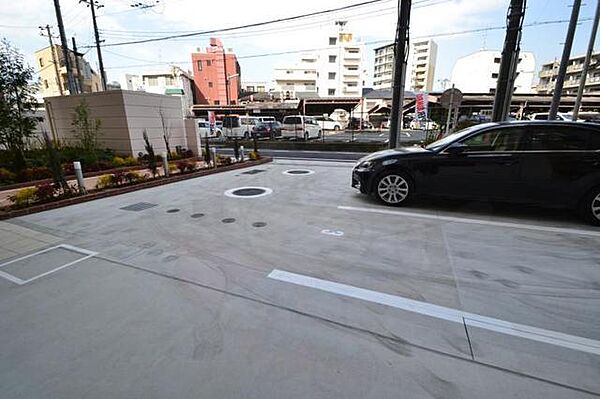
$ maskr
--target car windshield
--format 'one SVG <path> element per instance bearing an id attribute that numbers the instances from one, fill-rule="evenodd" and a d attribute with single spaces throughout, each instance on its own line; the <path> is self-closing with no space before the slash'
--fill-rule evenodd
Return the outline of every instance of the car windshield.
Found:
<path id="1" fill-rule="evenodd" d="M 299 117 L 285 117 L 283 123 L 286 124 L 301 124 L 302 122 L 301 118 Z"/>
<path id="2" fill-rule="evenodd" d="M 428 151 L 429 150 L 436 152 L 444 148 L 449 144 L 462 138 L 467 136 L 473 132 L 488 126 L 491 126 L 491 124 L 481 124 L 466 128 L 453 134 L 447 136 L 439 140 L 432 143 L 425 147 Z"/>

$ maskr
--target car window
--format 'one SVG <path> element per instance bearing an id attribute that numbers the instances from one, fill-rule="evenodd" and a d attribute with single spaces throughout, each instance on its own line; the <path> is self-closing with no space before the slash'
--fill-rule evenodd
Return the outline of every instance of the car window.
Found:
<path id="1" fill-rule="evenodd" d="M 198 125 L 198 127 L 203 128 L 207 128 L 209 127 L 208 124 L 209 123 L 203 122 L 199 122 Z"/>
<path id="2" fill-rule="evenodd" d="M 560 151 L 587 150 L 591 133 L 588 129 L 566 126 L 539 126 L 531 129 L 529 135 L 529 149 L 534 151 L 547 150 Z"/>
<path id="3" fill-rule="evenodd" d="M 600 151 L 600 131 L 594 131 L 590 132 L 590 149 L 596 151 Z"/>
<path id="4" fill-rule="evenodd" d="M 302 122 L 301 118 L 299 117 L 285 117 L 283 123 L 286 124 L 301 124 Z"/>
<path id="5" fill-rule="evenodd" d="M 509 151 L 515 151 L 520 150 L 524 135 L 524 130 L 521 128 L 501 128 L 487 131 L 464 140 L 461 143 L 467 146 L 466 151 L 469 152 L 492 151 L 496 152 Z"/>

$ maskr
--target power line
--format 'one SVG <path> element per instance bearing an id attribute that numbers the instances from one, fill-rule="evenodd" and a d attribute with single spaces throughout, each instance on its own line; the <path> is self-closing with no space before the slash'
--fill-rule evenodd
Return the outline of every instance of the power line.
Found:
<path id="1" fill-rule="evenodd" d="M 351 9 L 371 4 L 381 3 L 390 0 L 371 0 L 346 6 L 308 13 L 289 17 L 243 25 L 235 27 L 224 28 L 205 31 L 173 35 L 156 38 L 152 38 L 114 43 L 105 44 L 103 47 L 110 47 L 134 44 L 139 44 L 151 42 L 162 41 L 178 38 L 196 36 L 219 32 L 223 32 L 261 26 L 269 24 L 285 22 L 319 15 Z"/>
<path id="2" fill-rule="evenodd" d="M 173 64 L 187 63 L 191 64 L 191 60 L 176 61 L 154 62 L 151 60 L 144 59 L 123 55 L 110 50 L 104 50 L 119 57 L 148 63 L 144 64 L 137 64 L 105 68 L 108 69 L 120 69 Z M 412 40 L 417 40 L 434 37 L 441 37 L 458 36 L 466 34 L 478 33 L 486 31 L 499 30 L 505 29 L 505 26 L 494 26 L 496 27 L 477 28 L 469 30 L 458 31 L 429 35 L 414 36 Z M 324 47 L 320 48 L 315 48 L 264 53 L 243 55 L 237 57 L 237 59 L 246 59 L 267 57 L 291 54 L 306 53 L 325 50 L 329 47 Z M 534 27 L 546 25 L 568 23 L 570 20 L 551 20 L 549 21 L 538 21 L 524 24 L 522 28 L 530 27 Z M 385 43 L 393 43 L 393 40 L 385 39 L 370 41 L 362 43 L 367 46 Z M 580 22 L 590 21 L 594 18 L 582 18 Z"/>

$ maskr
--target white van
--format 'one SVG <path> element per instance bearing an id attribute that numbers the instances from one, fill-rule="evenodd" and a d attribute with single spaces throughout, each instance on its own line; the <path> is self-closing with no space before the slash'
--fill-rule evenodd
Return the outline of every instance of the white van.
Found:
<path id="1" fill-rule="evenodd" d="M 555 118 L 555 120 L 560 121 L 572 121 L 572 113 L 562 113 L 558 112 Z M 534 113 L 528 118 L 531 120 L 548 120 L 548 113 Z M 583 121 L 582 119 L 578 119 L 577 121 Z"/>
<path id="2" fill-rule="evenodd" d="M 205 120 L 201 119 L 195 119 L 196 132 L 202 139 L 207 138 L 222 138 L 222 131 L 219 127 L 215 126 L 211 131 L 209 122 Z"/>
<path id="3" fill-rule="evenodd" d="M 294 138 L 308 140 L 312 138 L 319 138 L 323 130 L 314 117 L 298 115 L 293 116 L 286 116 L 283 120 L 282 133 L 281 138 Z"/>
<path id="4" fill-rule="evenodd" d="M 262 117 L 258 117 L 256 118 L 260 121 L 258 122 L 276 122 L 276 121 L 275 117 L 269 116 L 260 116 Z"/>
<path id="5" fill-rule="evenodd" d="M 223 118 L 223 128 L 222 128 L 224 136 L 228 138 L 236 138 L 234 137 L 249 139 L 252 135 L 253 129 L 259 122 L 258 118 L 254 117 L 243 116 L 233 115 L 228 115 Z"/>

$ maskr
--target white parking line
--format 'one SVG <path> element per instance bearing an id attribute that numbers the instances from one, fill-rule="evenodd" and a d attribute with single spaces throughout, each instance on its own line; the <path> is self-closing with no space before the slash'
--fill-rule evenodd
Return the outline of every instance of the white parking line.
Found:
<path id="1" fill-rule="evenodd" d="M 567 234 L 585 235 L 595 237 L 600 237 L 600 231 L 556 227 L 535 225 L 519 223 L 504 222 L 467 218 L 437 215 L 413 212 L 365 207 L 341 206 L 337 206 L 338 209 L 343 210 L 383 214 L 427 219 L 460 223 L 483 225 L 509 228 L 514 229 L 519 229 Z"/>
<path id="2" fill-rule="evenodd" d="M 461 323 L 474 327 L 562 347 L 592 354 L 600 355 L 600 341 L 539 328 L 505 321 L 428 303 L 334 282 L 275 269 L 268 275 L 268 278 L 324 291 L 344 296 L 380 304 L 456 323 Z"/>

